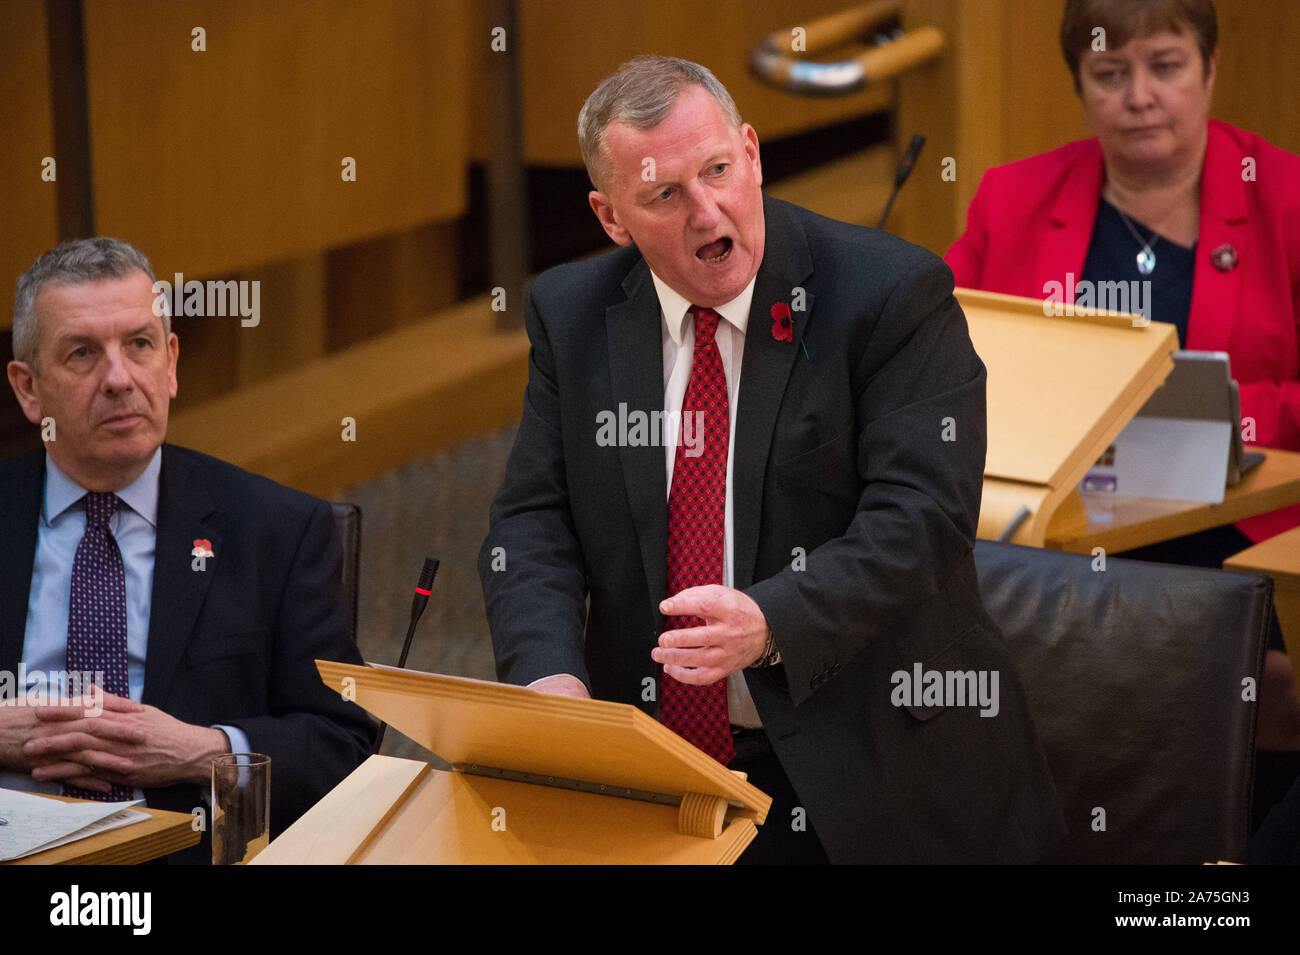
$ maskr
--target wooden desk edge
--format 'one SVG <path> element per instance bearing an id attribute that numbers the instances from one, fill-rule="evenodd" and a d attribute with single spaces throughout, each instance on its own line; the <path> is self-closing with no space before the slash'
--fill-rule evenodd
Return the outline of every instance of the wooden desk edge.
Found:
<path id="1" fill-rule="evenodd" d="M 1147 545 L 1222 526 L 1297 503 L 1296 485 L 1300 482 L 1300 454 L 1280 449 L 1250 449 L 1264 451 L 1266 459 L 1234 488 L 1227 489 L 1223 503 L 1214 505 L 1190 502 L 1183 508 L 1131 523 L 1105 527 L 1089 524 L 1086 531 L 1060 536 L 1049 536 L 1045 542 L 1046 548 L 1086 554 L 1101 546 L 1109 552 L 1117 552 Z M 1275 467 L 1288 472 L 1283 475 L 1268 474 L 1277 482 L 1260 489 L 1255 488 L 1253 479 L 1270 464 L 1271 459 Z M 1177 502 L 1158 501 L 1159 506 L 1172 505 Z"/>
<path id="2" fill-rule="evenodd" d="M 193 830 L 193 815 L 141 806 L 134 808 L 149 815 L 150 819 L 101 833 L 15 860 L 4 861 L 1 865 L 129 865 L 152 860 L 196 844 L 200 841 L 200 832 Z M 56 796 L 45 797 L 70 802 L 77 800 Z"/>

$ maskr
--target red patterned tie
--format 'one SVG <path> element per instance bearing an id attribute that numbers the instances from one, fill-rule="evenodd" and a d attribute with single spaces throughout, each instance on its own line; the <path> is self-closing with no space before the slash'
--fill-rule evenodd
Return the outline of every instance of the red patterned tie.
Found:
<path id="1" fill-rule="evenodd" d="M 684 439 L 678 441 L 668 504 L 667 572 L 667 596 L 671 596 L 688 587 L 723 583 L 726 483 L 729 424 L 729 402 L 721 357 L 714 339 L 719 317 L 714 310 L 693 305 L 690 311 L 695 317 L 695 340 L 692 371 L 682 404 L 682 436 L 692 437 L 691 448 Z M 726 679 L 706 686 L 685 685 L 663 674 L 660 721 L 726 766 L 735 754 L 728 716 Z M 680 629 L 705 625 L 705 620 L 697 616 L 675 616 L 666 618 L 666 629 Z M 699 432 L 694 425 L 703 417 L 703 452 L 691 456 L 700 446 Z"/>

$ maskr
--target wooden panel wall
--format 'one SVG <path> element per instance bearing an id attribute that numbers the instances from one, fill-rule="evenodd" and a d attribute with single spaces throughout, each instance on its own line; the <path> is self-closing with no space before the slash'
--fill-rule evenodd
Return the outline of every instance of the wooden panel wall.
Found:
<path id="1" fill-rule="evenodd" d="M 765 140 L 858 115 L 873 104 L 870 96 L 828 101 L 800 100 L 762 86 L 746 72 L 746 52 L 762 36 L 843 8 L 847 0 L 723 0 L 711 5 L 599 0 L 528 0 L 520 5 L 520 35 L 507 38 L 507 54 L 491 52 L 489 16 L 472 0 L 282 3 L 251 0 L 84 0 L 98 231 L 128 236 L 158 258 L 160 271 L 214 274 L 316 254 L 326 248 L 373 241 L 464 212 L 465 160 L 486 158 L 485 130 L 496 114 L 482 98 L 482 66 L 491 56 L 521 56 L 525 83 L 525 149 L 530 163 L 576 165 L 575 113 L 595 82 L 636 52 L 666 52 L 698 59 L 717 71 Z M 983 169 L 1088 134 L 1055 40 L 1062 0 L 905 0 L 905 21 L 943 27 L 950 43 L 944 57 L 902 84 L 899 140 L 922 131 L 931 141 L 893 222 L 907 236 L 941 250 L 955 237 Z M 8 0 L 0 6 L 0 116 L 10 147 L 0 157 L 5 180 L 0 256 L 7 300 L 14 276 L 57 238 L 55 184 L 40 182 L 40 156 L 53 154 L 44 9 L 42 0 Z M 1300 110 L 1292 109 L 1300 81 L 1289 54 L 1300 37 L 1300 4 L 1219 0 L 1222 54 L 1214 115 L 1261 133 L 1285 149 L 1300 150 Z M 327 331 L 326 342 L 354 342 L 368 324 Z M 342 183 L 339 163 L 344 154 L 358 157 L 358 182 Z M 941 182 L 938 161 L 948 155 L 957 161 L 957 182 Z M 192 52 L 190 30 L 206 29 L 207 52 Z M 334 300 L 357 301 L 361 291 L 335 288 Z M 375 258 L 369 246 L 356 254 L 358 265 Z"/>
<path id="2" fill-rule="evenodd" d="M 689 1 L 647 3 L 640 0 L 525 0 L 520 4 L 521 36 L 519 44 L 524 82 L 524 131 L 526 160 L 541 165 L 579 165 L 575 123 L 581 106 L 594 87 L 624 61 L 642 53 L 679 56 L 706 65 L 728 87 L 743 117 L 763 138 L 776 138 L 827 125 L 881 108 L 882 100 L 879 91 L 833 100 L 807 100 L 759 84 L 747 71 L 748 50 L 770 32 L 794 27 L 851 5 L 844 0 L 716 0 L 710 4 Z M 482 123 L 491 120 L 491 114 L 476 115 L 476 152 L 483 141 Z"/>
<path id="3" fill-rule="evenodd" d="M 100 233 L 124 235 L 150 253 L 160 274 L 262 280 L 262 324 L 245 330 L 234 320 L 194 320 L 182 327 L 181 404 L 223 394 L 369 339 L 447 303 L 453 297 L 468 162 L 486 159 L 486 132 L 499 115 L 484 93 L 483 72 L 491 56 L 519 56 L 524 77 L 524 147 L 529 163 L 578 167 L 575 115 L 592 87 L 626 58 L 645 51 L 698 59 L 716 71 L 764 142 L 859 115 L 892 99 L 895 90 L 837 100 L 805 100 L 769 89 L 748 76 L 746 53 L 763 36 L 844 8 L 851 0 L 722 0 L 706 6 L 689 0 L 522 0 L 518 36 L 507 37 L 507 53 L 492 52 L 489 16 L 476 0 L 316 0 L 310 4 L 256 0 L 84 0 L 95 204 Z M 1056 41 L 1063 0 L 904 0 L 907 25 L 937 24 L 949 39 L 944 56 L 898 84 L 898 140 L 920 131 L 931 141 L 891 220 L 891 229 L 942 252 L 960 232 L 966 207 L 984 169 L 1088 134 Z M 73 183 L 40 181 L 40 157 L 54 154 L 48 46 L 43 0 L 0 0 L 0 176 L 0 264 L 3 280 L 0 327 L 7 327 L 14 278 L 57 239 L 57 195 Z M 1300 74 L 1290 56 L 1300 37 L 1300 4 L 1220 0 L 1221 52 L 1214 114 L 1300 152 Z M 850 200 L 880 185 L 844 174 L 843 192 Z M 346 154 L 358 158 L 358 182 L 342 183 L 339 162 Z M 206 53 L 190 49 L 194 26 L 206 28 Z M 939 178 L 945 155 L 957 161 L 957 181 Z M 847 215 L 832 189 L 827 211 Z"/>
<path id="4" fill-rule="evenodd" d="M 10 0 L 0 4 L 0 136 L 4 142 L 0 150 L 0 273 L 0 331 L 12 325 L 12 303 L 17 277 L 31 265 L 35 258 L 57 242 L 57 182 L 42 181 L 42 158 L 49 156 L 57 158 L 54 146 L 47 37 L 43 0 Z"/>
<path id="5" fill-rule="evenodd" d="M 1216 0 L 1220 34 L 1220 47 L 1213 116 L 1257 133 L 1281 148 L 1300 154 L 1300 67 L 1296 63 L 1297 47 L 1300 43 L 1300 2 L 1260 3 L 1256 0 Z"/>
<path id="6" fill-rule="evenodd" d="M 904 237 L 942 253 L 961 231 L 967 206 L 985 169 L 1088 135 L 1058 48 L 1057 33 L 1062 3 L 1051 0 L 989 0 L 976 5 L 956 0 L 906 0 L 906 25 L 937 25 L 951 40 L 943 58 L 901 79 L 898 118 L 900 139 L 919 132 L 928 138 L 925 154 L 899 200 L 895 230 Z M 943 161 L 950 156 L 955 163 L 955 181 L 942 179 Z"/>
<path id="7" fill-rule="evenodd" d="M 464 210 L 467 103 L 465 3 L 397 0 L 376 4 L 336 0 L 306 4 L 265 3 L 258 0 L 84 0 L 97 225 L 100 233 L 124 236 L 188 274 L 206 275 L 288 258 L 459 215 Z M 356 182 L 342 181 L 342 158 L 356 158 Z M 206 52 L 192 51 L 191 30 L 206 29 Z"/>

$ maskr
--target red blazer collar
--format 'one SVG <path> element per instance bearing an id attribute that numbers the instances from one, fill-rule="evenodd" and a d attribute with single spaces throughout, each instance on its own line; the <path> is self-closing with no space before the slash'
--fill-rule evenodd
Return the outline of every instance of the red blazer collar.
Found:
<path id="1" fill-rule="evenodd" d="M 1200 200 L 1202 224 L 1208 212 L 1226 223 L 1236 224 L 1245 222 L 1247 215 L 1247 182 L 1243 177 L 1244 172 L 1243 161 L 1246 157 L 1230 133 L 1231 127 L 1217 120 L 1209 120 L 1206 152 L 1202 168 Z"/>
<path id="2" fill-rule="evenodd" d="M 1088 222 L 1087 238 L 1090 239 L 1098 202 L 1104 183 L 1104 165 L 1103 156 L 1098 140 L 1094 138 L 1075 143 L 1078 148 L 1074 156 L 1068 161 L 1062 181 L 1062 186 L 1052 207 L 1051 214 L 1053 221 L 1059 226 L 1069 226 L 1077 231 L 1081 223 Z M 1077 265 L 1082 268 L 1083 262 L 1082 257 Z"/>
<path id="3" fill-rule="evenodd" d="M 1068 283 L 1067 275 L 1072 273 L 1076 281 L 1081 278 L 1096 218 L 1097 206 L 1104 179 L 1104 163 L 1099 143 L 1095 138 L 1076 142 L 1066 158 L 1059 177 L 1060 187 L 1050 211 L 1052 227 L 1042 232 L 1036 258 L 1034 295 L 1039 294 L 1039 286 L 1045 293 L 1047 282 Z"/>

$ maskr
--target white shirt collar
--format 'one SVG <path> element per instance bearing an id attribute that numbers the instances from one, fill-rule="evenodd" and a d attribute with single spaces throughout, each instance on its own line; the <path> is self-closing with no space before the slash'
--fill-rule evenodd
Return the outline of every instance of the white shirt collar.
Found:
<path id="1" fill-rule="evenodd" d="M 689 308 L 694 304 L 682 296 L 664 282 L 655 272 L 650 270 L 669 333 L 676 345 L 681 346 L 684 324 Z M 757 276 L 755 275 L 745 287 L 734 299 L 714 310 L 741 333 L 745 333 Z"/>
<path id="2" fill-rule="evenodd" d="M 117 497 L 156 528 L 156 522 L 161 461 L 161 446 L 155 451 L 146 468 L 137 479 L 127 486 L 114 492 Z M 88 492 L 58 468 L 47 452 L 44 501 L 42 518 L 47 525 L 76 503 Z"/>

